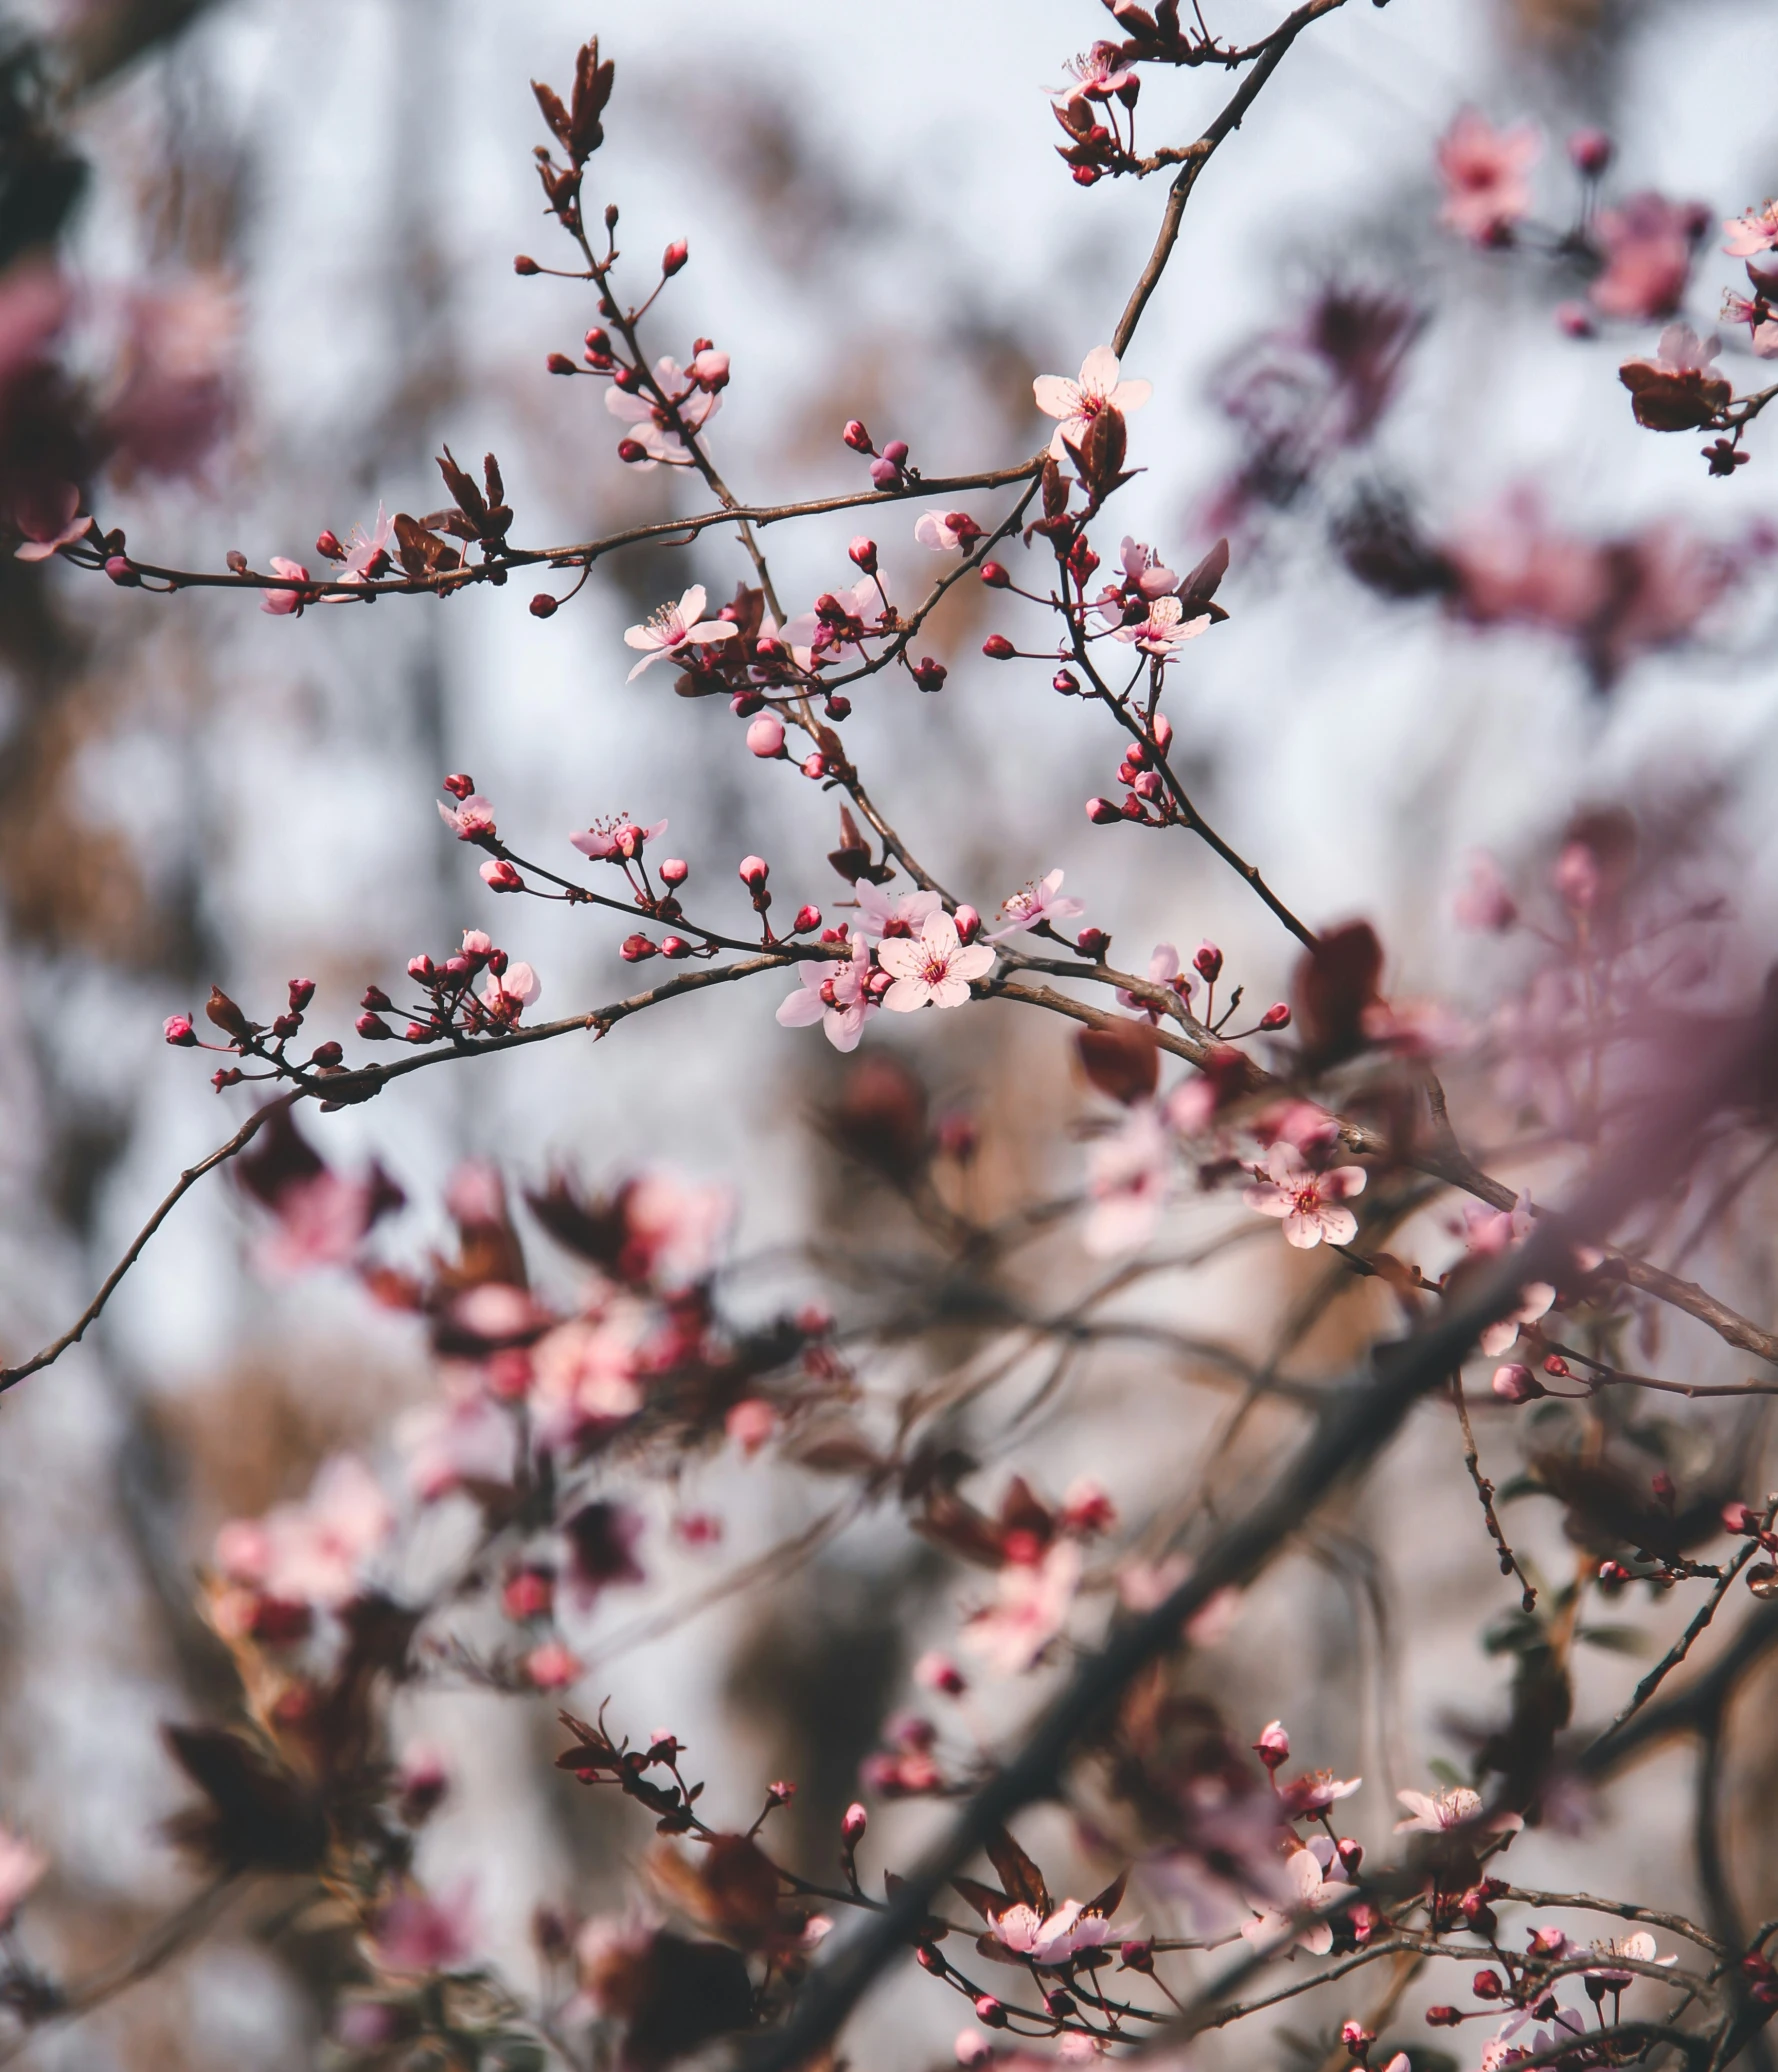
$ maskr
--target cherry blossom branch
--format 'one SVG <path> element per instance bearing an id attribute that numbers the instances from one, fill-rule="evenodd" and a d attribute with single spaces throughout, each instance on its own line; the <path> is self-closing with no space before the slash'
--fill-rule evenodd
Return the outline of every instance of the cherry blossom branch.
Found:
<path id="1" fill-rule="evenodd" d="M 1690 1919 L 1629 1902 L 1609 1900 L 1585 1893 L 1559 1893 L 1509 1885 L 1500 1898 L 1540 1907 L 1559 1907 L 1600 1913 L 1665 1929 L 1724 1959 L 1731 1954 L 1721 1943 Z"/>
<path id="2" fill-rule="evenodd" d="M 257 1110 L 229 1140 L 184 1172 L 155 1209 L 76 1322 L 57 1339 L 24 1362 L 0 1370 L 0 1393 L 52 1364 L 81 1339 L 95 1322 L 154 1234 L 183 1197 L 199 1180 L 243 1151 L 277 1109 L 289 1106 L 300 1095 L 286 1095 Z"/>
<path id="3" fill-rule="evenodd" d="M 1521 1586 L 1521 1609 L 1526 1613 L 1534 1611 L 1537 1601 L 1537 1592 L 1523 1570 L 1499 1522 L 1494 1503 L 1495 1486 L 1482 1472 L 1460 1374 L 1452 1373 L 1450 1391 L 1461 1431 L 1464 1463 L 1480 1502 L 1488 1532 L 1495 1545 L 1501 1573 L 1516 1576 Z"/>

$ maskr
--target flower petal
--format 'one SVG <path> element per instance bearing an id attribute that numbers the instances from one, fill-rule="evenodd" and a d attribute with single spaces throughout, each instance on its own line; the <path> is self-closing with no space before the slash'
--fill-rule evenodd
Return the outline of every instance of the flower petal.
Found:
<path id="1" fill-rule="evenodd" d="M 925 1006 L 929 997 L 928 988 L 915 977 L 903 977 L 897 979 L 883 996 L 882 1005 L 891 1011 L 901 1013 L 914 1012 Z"/>
<path id="2" fill-rule="evenodd" d="M 1054 418 L 1067 419 L 1077 414 L 1080 401 L 1080 389 L 1076 383 L 1060 376 L 1046 375 L 1035 378 L 1033 384 L 1035 403 L 1040 411 Z"/>
<path id="3" fill-rule="evenodd" d="M 1119 385 L 1119 358 L 1112 346 L 1104 345 L 1090 350 L 1082 364 L 1079 377 L 1079 389 L 1086 394 L 1109 399 Z"/>

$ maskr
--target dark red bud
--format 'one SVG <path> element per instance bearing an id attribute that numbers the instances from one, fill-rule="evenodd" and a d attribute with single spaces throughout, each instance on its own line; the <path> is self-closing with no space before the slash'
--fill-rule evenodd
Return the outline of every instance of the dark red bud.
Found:
<path id="1" fill-rule="evenodd" d="M 1056 673 L 1052 680 L 1052 688 L 1061 695 L 1075 695 L 1080 689 L 1079 681 L 1070 670 L 1063 668 Z"/>
<path id="2" fill-rule="evenodd" d="M 663 276 L 672 277 L 684 268 L 688 260 L 688 247 L 686 241 L 681 239 L 669 244 L 664 253 L 661 261 Z"/>
<path id="3" fill-rule="evenodd" d="M 639 932 L 628 936 L 621 945 L 620 953 L 625 961 L 640 962 L 657 954 L 657 945 L 649 938 Z"/>
<path id="4" fill-rule="evenodd" d="M 324 1070 L 336 1067 L 343 1062 L 343 1049 L 340 1043 L 330 1040 L 318 1046 L 311 1055 L 310 1062 L 313 1066 Z"/>
<path id="5" fill-rule="evenodd" d="M 1111 938 L 1107 931 L 1094 927 L 1082 928 L 1077 936 L 1075 946 L 1078 954 L 1095 962 L 1103 961 L 1110 948 Z"/>
<path id="6" fill-rule="evenodd" d="M 1002 660 L 1014 658 L 1016 651 L 1011 641 L 1002 634 L 993 634 L 983 644 L 982 652 L 991 659 Z"/>
<path id="7" fill-rule="evenodd" d="M 305 978 L 299 978 L 288 981 L 288 1001 L 290 1012 L 299 1014 L 306 1010 L 316 991 L 316 980 Z"/>
<path id="8" fill-rule="evenodd" d="M 529 604 L 530 614 L 539 619 L 547 619 L 553 616 L 559 608 L 559 602 L 551 593 L 541 592 L 533 596 Z"/>
<path id="9" fill-rule="evenodd" d="M 394 1033 L 377 1013 L 368 1012 L 359 1016 L 354 1025 L 359 1036 L 368 1041 L 391 1040 Z"/>
<path id="10" fill-rule="evenodd" d="M 518 276 L 525 277 L 537 275 L 541 270 L 537 262 L 527 255 L 516 255 L 513 264 L 513 270 Z"/>
<path id="11" fill-rule="evenodd" d="M 641 443 L 631 438 L 625 438 L 619 442 L 617 452 L 619 460 L 626 464 L 634 464 L 648 458 L 647 452 Z"/>
<path id="12" fill-rule="evenodd" d="M 854 419 L 847 422 L 842 431 L 843 442 L 851 449 L 862 453 L 874 451 L 873 445 L 867 430 L 862 422 Z"/>
<path id="13" fill-rule="evenodd" d="M 1011 582 L 1010 574 L 1000 563 L 990 560 L 982 564 L 979 572 L 981 580 L 986 586 L 999 589 L 1008 587 Z"/>
<path id="14" fill-rule="evenodd" d="M 1095 797 L 1086 802 L 1086 810 L 1089 821 L 1096 825 L 1107 825 L 1115 823 L 1124 816 L 1116 803 L 1102 797 Z"/>
<path id="15" fill-rule="evenodd" d="M 561 352 L 552 352 L 546 357 L 546 370 L 553 375 L 575 375 L 579 370 L 574 361 Z"/>
<path id="16" fill-rule="evenodd" d="M 1289 1026 L 1291 1019 L 1291 1009 L 1287 1003 L 1279 1002 L 1270 1006 L 1260 1018 L 1259 1027 L 1264 1030 L 1275 1031 Z"/>

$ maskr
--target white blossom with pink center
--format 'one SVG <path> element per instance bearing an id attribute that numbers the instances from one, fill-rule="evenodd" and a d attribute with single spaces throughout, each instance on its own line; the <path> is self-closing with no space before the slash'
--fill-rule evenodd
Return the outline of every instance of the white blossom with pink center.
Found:
<path id="1" fill-rule="evenodd" d="M 965 545 L 980 535 L 980 529 L 965 512 L 926 512 L 917 521 L 913 532 L 916 542 L 935 551 L 949 551 Z"/>
<path id="2" fill-rule="evenodd" d="M 300 615 L 307 600 L 300 591 L 280 588 L 268 590 L 261 604 L 262 612 L 273 615 Z M 273 555 L 270 559 L 272 572 L 281 577 L 304 581 L 309 580 L 309 570 L 302 564 L 282 556 Z"/>
<path id="3" fill-rule="evenodd" d="M 1000 910 L 1006 924 L 984 937 L 985 941 L 996 942 L 1019 932 L 1037 928 L 1041 923 L 1077 917 L 1085 911 L 1085 902 L 1061 892 L 1065 872 L 1058 867 L 1039 880 L 1027 884 L 1004 901 Z"/>
<path id="4" fill-rule="evenodd" d="M 479 998 L 491 1016 L 505 1024 L 516 1024 L 525 1008 L 540 996 L 541 984 L 532 967 L 526 962 L 511 963 L 501 975 L 488 974 Z"/>
<path id="5" fill-rule="evenodd" d="M 1112 637 L 1123 642 L 1136 644 L 1143 653 L 1165 659 L 1179 646 L 1203 633 L 1212 622 L 1207 612 L 1187 619 L 1184 606 L 1179 597 L 1169 594 L 1151 600 L 1146 619 L 1120 625 Z"/>
<path id="6" fill-rule="evenodd" d="M 1286 1906 L 1267 1907 L 1241 1926 L 1241 1934 L 1256 1950 L 1274 1951 L 1292 1942 L 1314 1955 L 1324 1955 L 1332 1948 L 1333 1932 L 1330 1922 L 1318 1917 L 1338 1902 L 1349 1883 L 1333 1843 L 1325 1836 L 1316 1836 L 1307 1845 L 1292 1850 L 1283 1864 L 1289 1899 Z"/>
<path id="7" fill-rule="evenodd" d="M 1046 1916 L 1023 1902 L 990 1917 L 994 1938 L 1007 1949 L 1041 1967 L 1060 1967 L 1081 1951 L 1103 1947 L 1108 1942 L 1127 1933 L 1130 1924 L 1115 1928 L 1106 1915 L 1088 1910 L 1084 1902 L 1068 1899 Z"/>
<path id="8" fill-rule="evenodd" d="M 621 815 L 608 820 L 597 822 L 587 829 L 570 835 L 570 844 L 590 859 L 629 861 L 640 855 L 648 842 L 654 841 L 665 832 L 669 824 L 667 818 L 644 828 Z"/>
<path id="9" fill-rule="evenodd" d="M 702 619 L 706 604 L 706 591 L 704 585 L 692 585 L 675 604 L 664 605 L 644 623 L 626 629 L 624 643 L 643 652 L 643 658 L 630 671 L 627 680 L 632 680 L 658 660 L 680 654 L 686 647 L 709 645 L 736 637 L 738 629 L 732 622 Z"/>
<path id="10" fill-rule="evenodd" d="M 496 831 L 495 814 L 490 800 L 479 794 L 470 794 L 453 807 L 441 801 L 437 802 L 440 817 L 460 841 L 469 841 L 481 836 L 493 836 Z"/>
<path id="11" fill-rule="evenodd" d="M 929 919 L 942 910 L 942 894 L 927 890 L 911 891 L 892 898 L 880 887 L 864 881 L 855 888 L 859 914 L 857 933 L 871 940 L 886 937 L 918 937 Z"/>
<path id="12" fill-rule="evenodd" d="M 1084 97 L 1104 99 L 1137 77 L 1135 68 L 1122 63 L 1119 44 L 1103 39 L 1095 42 L 1089 50 L 1065 62 L 1064 68 L 1073 82 L 1066 88 L 1050 90 L 1052 99 L 1058 103 L 1070 104 Z"/>
<path id="13" fill-rule="evenodd" d="M 647 1323 L 644 1307 L 628 1298 L 615 1298 L 596 1317 L 571 1320 L 544 1336 L 533 1349 L 531 1407 L 540 1444 L 553 1448 L 577 1439 L 589 1430 L 616 1426 L 637 1414 L 645 1398 L 637 1377 L 640 1347 Z"/>
<path id="14" fill-rule="evenodd" d="M 361 585 L 370 580 L 371 566 L 387 552 L 393 526 L 393 518 L 379 501 L 376 518 L 368 535 L 361 527 L 354 526 L 345 557 L 333 579 L 338 584 Z M 336 596 L 329 601 L 342 601 Z"/>
<path id="15" fill-rule="evenodd" d="M 775 1018 L 785 1028 L 809 1027 L 820 1021 L 831 1045 L 843 1053 L 857 1048 L 865 1022 L 877 1009 L 867 990 L 872 965 L 869 945 L 862 936 L 853 941 L 850 959 L 803 962 L 797 968 L 798 988 L 778 1005 Z"/>
<path id="16" fill-rule="evenodd" d="M 1440 221 L 1463 237 L 1481 245 L 1497 238 L 1528 214 L 1532 203 L 1528 175 L 1543 147 L 1536 129 L 1529 125 L 1497 130 L 1473 107 L 1461 110 L 1437 147 L 1437 165 L 1446 190 Z"/>
<path id="17" fill-rule="evenodd" d="M 1132 1107 L 1114 1131 L 1094 1141 L 1087 1154 L 1087 1183 L 1091 1206 L 1083 1228 L 1082 1244 L 1092 1257 L 1111 1258 L 1136 1249 L 1152 1235 L 1167 1196 L 1169 1177 L 1169 1140 L 1160 1116 L 1151 1102 Z"/>
<path id="18" fill-rule="evenodd" d="M 968 1003 L 971 982 L 986 976 L 996 962 L 996 952 L 988 943 L 962 945 L 952 916 L 939 911 L 928 918 L 917 941 L 899 937 L 882 940 L 877 949 L 878 964 L 893 978 L 882 1004 L 892 1012 L 915 1012 L 929 1004 L 943 1010 Z"/>
<path id="19" fill-rule="evenodd" d="M 1514 1833 L 1524 1825 L 1521 1816 L 1505 1811 L 1481 1820 L 1484 1802 L 1476 1791 L 1465 1786 L 1451 1786 L 1432 1794 L 1404 1789 L 1395 1794 L 1409 1816 L 1395 1824 L 1395 1833 L 1421 1832 L 1438 1834 L 1479 1821 L 1483 1833 Z"/>
<path id="20" fill-rule="evenodd" d="M 1727 220 L 1723 225 L 1727 240 L 1723 248 L 1727 255 L 1745 259 L 1778 247 L 1778 202 L 1768 200 L 1761 208 L 1748 210 L 1736 218 Z"/>
<path id="21" fill-rule="evenodd" d="M 963 1644 L 995 1673 L 1012 1677 L 1031 1668 L 1066 1623 L 1080 1580 L 1083 1557 L 1077 1542 L 1064 1539 L 1053 1542 L 1039 1562 L 1007 1562 L 998 1573 L 996 1603 L 969 1616 L 963 1628 Z"/>
<path id="22" fill-rule="evenodd" d="M 1342 1204 L 1362 1191 L 1366 1183 L 1365 1169 L 1350 1165 L 1321 1170 L 1311 1167 L 1291 1144 L 1280 1140 L 1269 1149 L 1265 1170 L 1268 1177 L 1243 1192 L 1247 1207 L 1283 1220 L 1285 1237 L 1292 1246 L 1308 1250 L 1323 1242 L 1348 1244 L 1357 1232 L 1357 1217 Z"/>
<path id="23" fill-rule="evenodd" d="M 639 472 L 647 472 L 660 463 L 676 466 L 692 465 L 692 456 L 677 430 L 672 427 L 668 413 L 649 396 L 608 387 L 605 395 L 606 409 L 619 421 L 632 427 L 630 435 L 645 449 L 646 458 L 630 464 Z M 675 404 L 679 420 L 688 432 L 698 433 L 721 408 L 721 393 L 696 389 Z M 656 361 L 655 376 L 664 394 L 677 398 L 690 381 L 687 372 L 670 356 Z"/>
<path id="24" fill-rule="evenodd" d="M 1147 975 L 1150 983 L 1173 990 L 1182 1002 L 1189 1002 L 1195 990 L 1196 982 L 1189 973 L 1182 975 L 1178 948 L 1172 944 L 1158 944 L 1151 954 Z M 1115 994 L 1118 1004 L 1158 1024 L 1162 1011 L 1122 987 Z"/>
<path id="25" fill-rule="evenodd" d="M 1152 395 L 1152 384 L 1145 380 L 1122 380 L 1117 353 L 1109 345 L 1094 348 L 1086 357 L 1075 380 L 1055 375 L 1037 376 L 1032 387 L 1038 410 L 1059 421 L 1050 446 L 1051 456 L 1059 462 L 1067 461 L 1066 441 L 1079 446 L 1093 421 L 1109 406 L 1126 416 L 1145 405 Z"/>
<path id="26" fill-rule="evenodd" d="M 514 1425 L 492 1402 L 478 1394 L 467 1394 L 455 1400 L 419 1406 L 398 1419 L 394 1434 L 397 1449 L 404 1457 L 408 1484 L 419 1501 L 432 1503 L 468 1485 L 508 1486 L 512 1480 L 516 1456 Z"/>

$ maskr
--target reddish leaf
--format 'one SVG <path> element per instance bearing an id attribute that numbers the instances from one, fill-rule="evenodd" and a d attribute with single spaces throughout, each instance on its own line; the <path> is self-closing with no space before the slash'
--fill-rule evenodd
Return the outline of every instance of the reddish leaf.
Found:
<path id="1" fill-rule="evenodd" d="M 1126 1105 L 1154 1095 L 1159 1080 L 1159 1048 L 1153 1029 L 1144 1022 L 1129 1021 L 1081 1031 L 1077 1038 L 1077 1051 L 1086 1077 L 1097 1090 Z"/>

